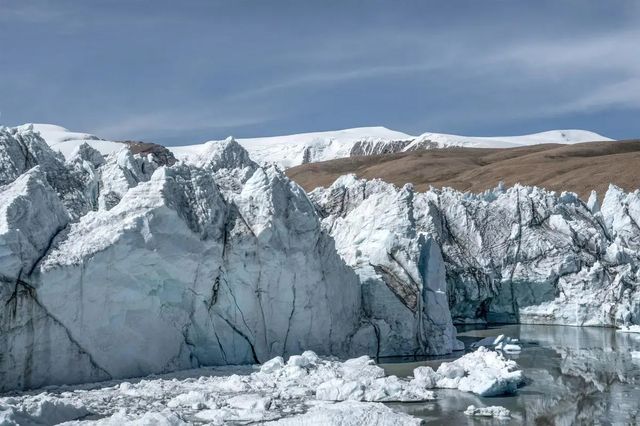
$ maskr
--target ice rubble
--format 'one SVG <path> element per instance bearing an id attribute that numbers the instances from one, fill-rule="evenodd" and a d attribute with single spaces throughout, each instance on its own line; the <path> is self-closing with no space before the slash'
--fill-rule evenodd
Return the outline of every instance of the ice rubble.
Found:
<path id="1" fill-rule="evenodd" d="M 515 353 L 519 352 L 523 349 L 519 344 L 519 339 L 512 338 L 501 334 L 496 337 L 490 336 L 473 343 L 470 347 L 475 348 L 483 346 L 488 347 L 492 347 L 497 350 L 502 351 L 509 353 Z"/>
<path id="2" fill-rule="evenodd" d="M 523 384 L 524 377 L 516 362 L 506 358 L 501 354 L 481 346 L 475 352 L 469 353 L 451 362 L 444 362 L 434 373 L 428 366 L 418 367 L 414 373 L 414 383 L 435 383 L 435 388 L 442 388 L 457 389 L 462 391 L 474 393 L 481 396 L 492 396 L 515 393 L 518 387 Z"/>
<path id="3" fill-rule="evenodd" d="M 601 203 L 593 193 L 588 205 L 572 193 L 557 193 L 534 187 L 516 186 L 506 189 L 502 186 L 482 194 L 474 195 L 446 189 L 418 193 L 409 185 L 399 188 L 379 180 L 364 181 L 349 175 L 339 178 L 330 188 L 318 188 L 309 195 L 322 215 L 324 228 L 335 237 L 337 249 L 345 260 L 372 289 L 387 287 L 393 289 L 396 282 L 419 282 L 420 278 L 410 267 L 423 257 L 415 248 L 427 242 L 437 247 L 444 260 L 447 284 L 433 290 L 447 294 L 453 320 L 457 322 L 521 322 L 576 325 L 617 326 L 640 323 L 640 257 L 640 192 L 626 193 L 612 184 Z M 412 307 L 412 293 L 394 292 L 409 311 Z M 394 320 L 384 315 L 397 315 L 403 309 L 396 309 L 393 314 L 376 315 L 390 325 Z"/>
<path id="4" fill-rule="evenodd" d="M 235 371 L 229 367 L 217 370 L 196 370 L 166 377 L 150 377 L 134 382 L 109 382 L 77 387 L 51 387 L 39 394 L 21 393 L 0 399 L 0 424 L 9 425 L 41 421 L 47 423 L 78 420 L 74 424 L 118 425 L 123 423 L 180 425 L 196 422 L 219 424 L 226 422 L 274 422 L 278 424 L 360 424 L 365 421 L 375 424 L 421 424 L 418 419 L 396 412 L 377 402 L 408 401 L 426 401 L 435 399 L 433 387 L 456 388 L 486 396 L 513 391 L 521 378 L 517 365 L 494 352 L 481 348 L 450 363 L 445 363 L 435 372 L 428 367 L 417 367 L 411 380 L 388 375 L 367 356 L 341 361 L 323 358 L 310 351 L 292 356 L 285 362 L 281 356 L 271 359 L 249 374 L 246 368 Z"/>

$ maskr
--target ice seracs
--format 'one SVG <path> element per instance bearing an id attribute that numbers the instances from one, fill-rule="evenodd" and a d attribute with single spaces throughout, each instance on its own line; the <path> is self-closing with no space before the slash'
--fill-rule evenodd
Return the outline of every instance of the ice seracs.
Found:
<path id="1" fill-rule="evenodd" d="M 207 365 L 254 363 L 311 349 L 325 355 L 447 353 L 457 345 L 446 304 L 442 263 L 437 246 L 423 237 L 406 234 L 415 241 L 405 250 L 402 239 L 395 243 L 401 264 L 388 266 L 391 274 L 400 274 L 393 291 L 408 298 L 411 309 L 395 312 L 392 306 L 403 305 L 389 289 L 369 295 L 361 277 L 341 257 L 333 237 L 324 229 L 318 211 L 305 192 L 274 166 L 259 167 L 233 139 L 212 146 L 197 161 L 160 166 L 151 155 L 132 154 L 125 146 L 102 159 L 90 145 L 81 143 L 67 160 L 52 151 L 33 129 L 3 129 L 0 154 L 11 160 L 0 176 L 6 184 L 1 187 L 3 226 L 0 230 L 0 264 L 3 284 L 0 288 L 0 341 L 6 350 L 0 360 L 0 390 L 139 376 Z M 377 312 L 386 313 L 388 321 L 373 319 Z M 384 386 L 377 388 L 375 398 L 387 392 Z M 411 317 L 410 329 L 401 319 Z"/>
<path id="2" fill-rule="evenodd" d="M 314 191 L 310 195 L 323 217 L 323 226 L 335 239 L 337 250 L 347 264 L 357 272 L 363 284 L 363 301 L 365 310 L 370 317 L 370 327 L 379 339 L 378 355 L 385 356 L 409 351 L 408 347 L 417 343 L 424 353 L 444 353 L 463 348 L 455 338 L 455 330 L 451 321 L 445 284 L 445 269 L 440 248 L 431 235 L 425 233 L 417 226 L 416 217 L 421 214 L 414 209 L 414 192 L 410 185 L 398 190 L 394 187 L 378 181 L 369 182 L 356 180 L 352 175 L 339 178 L 330 189 Z"/>
<path id="3" fill-rule="evenodd" d="M 416 243 L 432 241 L 442 256 L 446 273 L 448 305 L 454 322 L 523 322 L 557 324 L 613 326 L 634 324 L 640 321 L 639 260 L 636 253 L 640 245 L 640 231 L 633 223 L 640 223 L 640 193 L 626 193 L 612 185 L 607 192 L 599 209 L 595 208 L 597 196 L 593 196 L 590 208 L 573 193 L 557 193 L 539 188 L 517 185 L 511 188 L 500 187 L 482 194 L 469 194 L 447 189 L 416 192 L 410 185 L 400 188 L 378 180 L 365 181 L 351 176 L 342 176 L 331 187 L 315 189 L 310 195 L 323 217 L 324 228 L 335 237 L 338 250 L 345 260 L 362 277 L 377 277 L 391 292 L 397 282 L 420 282 L 407 257 Z M 416 298 L 411 291 L 395 294 L 410 311 Z M 436 302 L 443 287 L 435 287 L 430 299 Z M 407 290 L 413 288 L 408 285 L 400 288 Z M 403 310 L 395 309 L 394 316 Z"/>
<path id="4" fill-rule="evenodd" d="M 0 128 L 0 272 L 0 340 L 6 356 L 0 357 L 0 390 L 140 376 L 208 365 L 257 363 L 310 350 L 322 355 L 353 356 L 445 354 L 463 348 L 455 333 L 454 322 L 535 322 L 580 325 L 628 326 L 639 323 L 638 262 L 640 210 L 639 193 L 625 193 L 612 185 L 600 203 L 596 194 L 587 205 L 573 193 L 559 193 L 518 185 L 474 195 L 446 189 L 419 193 L 410 185 L 399 188 L 378 180 L 366 181 L 343 175 L 331 187 L 308 194 L 286 177 L 277 165 L 260 166 L 235 139 L 208 144 L 198 156 L 172 165 L 162 165 L 151 155 L 135 154 L 125 147 L 104 157 L 85 140 L 66 158 L 52 150 L 33 128 Z M 324 390 L 327 398 L 377 400 L 387 397 L 397 383 L 376 381 L 366 386 L 337 376 Z M 452 387 L 460 383 L 479 392 L 493 392 L 504 385 L 473 386 L 457 375 L 460 367 L 446 373 Z M 284 367 L 294 375 L 303 373 L 302 357 Z M 495 342 L 505 351 L 517 349 L 514 341 Z M 419 376 L 428 384 L 436 377 L 424 370 Z M 415 391 L 405 387 L 404 398 L 413 399 Z"/>

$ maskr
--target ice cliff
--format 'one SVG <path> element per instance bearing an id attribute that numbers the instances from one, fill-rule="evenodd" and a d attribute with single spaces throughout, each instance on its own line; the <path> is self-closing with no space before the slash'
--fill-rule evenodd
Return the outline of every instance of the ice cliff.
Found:
<path id="1" fill-rule="evenodd" d="M 75 383 L 158 373 L 206 365 L 258 363 L 277 356 L 312 350 L 325 355 L 448 353 L 457 345 L 445 297 L 430 294 L 443 277 L 444 270 L 437 246 L 422 237 L 408 251 L 419 256 L 421 264 L 412 266 L 420 282 L 396 282 L 393 290 L 411 297 L 411 309 L 398 310 L 391 290 L 370 292 L 358 274 L 341 257 L 333 237 L 323 227 L 318 212 L 303 190 L 275 167 L 259 167 L 234 139 L 208 144 L 198 156 L 166 168 L 152 155 L 133 155 L 126 147 L 105 157 L 83 143 L 66 159 L 51 150 L 32 128 L 0 128 L 0 391 L 59 383 Z"/>
<path id="2" fill-rule="evenodd" d="M 329 188 L 307 194 L 274 166 L 259 166 L 234 139 L 204 144 L 197 154 L 171 165 L 155 154 L 133 154 L 126 146 L 105 156 L 84 142 L 65 158 L 54 151 L 31 127 L 0 128 L 0 390 L 131 377 L 209 365 L 256 363 L 309 350 L 325 356 L 444 354 L 462 347 L 455 337 L 454 322 L 511 321 L 591 325 L 640 324 L 638 301 L 638 250 L 640 243 L 640 193 L 627 194 L 612 186 L 600 204 L 595 193 L 586 204 L 571 194 L 518 186 L 471 196 L 451 190 L 414 191 L 410 184 L 400 189 L 378 180 L 364 181 L 345 175 Z"/>
<path id="3" fill-rule="evenodd" d="M 350 175 L 341 177 L 330 188 L 314 190 L 310 195 L 323 218 L 323 225 L 335 238 L 338 251 L 348 264 L 358 273 L 366 287 L 392 289 L 397 297 L 410 311 L 415 312 L 415 290 L 423 278 L 413 268 L 425 258 L 423 246 L 433 246 L 432 251 L 444 259 L 447 280 L 427 280 L 436 287 L 422 286 L 422 291 L 432 291 L 436 294 L 426 311 L 433 312 L 447 303 L 455 322 L 510 322 L 608 326 L 640 323 L 640 256 L 640 192 L 627 193 L 611 185 L 600 204 L 594 192 L 586 204 L 573 193 L 559 194 L 534 187 L 517 186 L 507 189 L 500 187 L 482 194 L 468 194 L 449 189 L 415 192 L 409 184 L 401 189 L 378 180 L 364 181 Z M 440 331 L 448 330 L 442 323 L 435 327 Z M 434 323 L 421 321 L 420 326 Z"/>

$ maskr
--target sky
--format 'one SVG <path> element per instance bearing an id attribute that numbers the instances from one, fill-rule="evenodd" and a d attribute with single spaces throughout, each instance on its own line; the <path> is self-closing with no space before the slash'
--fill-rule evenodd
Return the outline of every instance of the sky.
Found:
<path id="1" fill-rule="evenodd" d="M 366 126 L 382 126 L 416 135 L 427 131 L 482 136 L 513 135 L 552 129 L 586 128 L 616 139 L 640 137 L 640 1 L 561 0 L 513 1 L 373 1 L 356 0 L 288 1 L 58 0 L 52 1 L 0 0 L 0 125 L 16 125 L 28 122 L 52 123 L 112 140 L 135 139 L 174 145 L 189 144 L 228 136 L 255 137 Z"/>

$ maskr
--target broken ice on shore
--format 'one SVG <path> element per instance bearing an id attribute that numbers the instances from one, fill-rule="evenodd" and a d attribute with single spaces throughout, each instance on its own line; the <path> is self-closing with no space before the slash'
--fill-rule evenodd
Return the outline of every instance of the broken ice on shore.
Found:
<path id="1" fill-rule="evenodd" d="M 367 356 L 342 361 L 321 358 L 311 351 L 290 357 L 286 363 L 282 357 L 276 357 L 256 368 L 252 373 L 248 367 L 203 369 L 163 376 L 150 376 L 138 381 L 114 381 L 89 385 L 50 387 L 40 392 L 26 392 L 0 398 L 0 425 L 10 425 L 36 423 L 51 424 L 55 423 L 108 425 L 133 424 L 156 424 L 173 425 L 236 422 L 274 422 L 278 424 L 328 424 L 355 425 L 364 421 L 374 425 L 421 424 L 419 419 L 395 411 L 379 402 L 415 402 L 435 400 L 433 388 L 452 388 L 485 396 L 513 392 L 522 381 L 522 373 L 515 362 L 485 348 L 481 348 L 452 362 L 444 363 L 435 371 L 429 367 L 419 367 L 414 370 L 414 377 L 406 379 L 388 375 Z"/>

